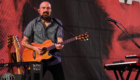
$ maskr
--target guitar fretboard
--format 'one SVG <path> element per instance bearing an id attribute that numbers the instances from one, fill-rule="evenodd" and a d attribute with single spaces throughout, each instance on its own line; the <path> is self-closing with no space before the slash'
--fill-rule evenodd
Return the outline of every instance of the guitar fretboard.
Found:
<path id="1" fill-rule="evenodd" d="M 67 40 L 65 40 L 64 42 L 58 43 L 62 45 L 63 45 L 71 42 L 76 40 L 76 37 L 72 37 L 74 38 L 71 38 Z M 47 51 L 53 50 L 52 49 L 56 48 L 55 45 L 53 45 L 49 47 L 48 46 Z"/>

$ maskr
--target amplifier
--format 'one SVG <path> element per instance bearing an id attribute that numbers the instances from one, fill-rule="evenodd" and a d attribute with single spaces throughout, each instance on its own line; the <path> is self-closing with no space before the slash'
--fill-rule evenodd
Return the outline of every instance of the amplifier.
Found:
<path id="1" fill-rule="evenodd" d="M 42 80 L 43 74 L 42 76 L 43 72 L 42 74 L 43 67 L 41 62 L 35 62 L 31 63 L 31 71 L 30 69 L 31 80 Z"/>

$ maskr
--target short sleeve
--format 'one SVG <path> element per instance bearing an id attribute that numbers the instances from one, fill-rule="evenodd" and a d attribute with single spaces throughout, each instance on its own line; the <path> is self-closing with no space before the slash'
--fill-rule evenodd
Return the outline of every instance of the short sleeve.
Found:
<path id="1" fill-rule="evenodd" d="M 62 28 L 59 24 L 58 26 L 57 35 L 57 37 L 62 37 L 63 38 L 64 37 L 63 30 L 63 26 Z M 62 23 L 59 19 L 55 18 L 57 22 L 59 22 L 62 26 Z"/>
<path id="2" fill-rule="evenodd" d="M 27 37 L 28 38 L 30 38 L 33 32 L 33 22 L 30 22 L 27 26 L 25 30 L 24 31 L 23 35 Z"/>
<path id="3" fill-rule="evenodd" d="M 57 37 L 62 37 L 63 39 L 64 35 L 63 32 L 63 28 L 60 26 L 59 25 L 57 33 Z"/>

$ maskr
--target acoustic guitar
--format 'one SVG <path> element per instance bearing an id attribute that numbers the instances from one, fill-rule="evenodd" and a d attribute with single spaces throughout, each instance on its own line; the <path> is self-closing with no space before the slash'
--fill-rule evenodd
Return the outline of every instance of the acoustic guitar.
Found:
<path id="1" fill-rule="evenodd" d="M 10 63 L 12 63 L 12 60 L 11 49 L 13 45 L 13 35 L 9 35 L 7 39 L 7 44 L 8 50 L 9 62 Z M 10 70 L 10 73 L 13 74 L 14 73 L 13 70 L 13 66 Z"/>
<path id="2" fill-rule="evenodd" d="M 55 48 L 56 48 L 55 45 L 54 46 L 51 40 L 46 40 L 44 43 L 40 44 L 36 43 L 32 43 L 33 46 L 35 46 L 43 48 L 43 52 L 45 49 L 45 52 L 41 55 L 37 54 L 34 50 L 27 48 L 24 49 L 22 56 L 23 62 L 39 62 L 44 59 L 49 59 L 53 56 L 49 54 L 49 51 Z M 71 38 L 63 42 L 59 43 L 59 44 L 63 45 L 71 42 L 77 40 L 88 40 L 89 34 L 90 33 L 85 33 L 83 34 L 82 34 L 78 36 Z"/>
<path id="3" fill-rule="evenodd" d="M 18 62 L 22 61 L 20 59 L 19 49 L 20 51 L 20 46 L 17 36 L 13 36 L 13 41 L 16 51 L 16 58 L 17 62 Z M 21 66 L 17 66 L 18 74 L 22 74 L 21 71 Z"/>

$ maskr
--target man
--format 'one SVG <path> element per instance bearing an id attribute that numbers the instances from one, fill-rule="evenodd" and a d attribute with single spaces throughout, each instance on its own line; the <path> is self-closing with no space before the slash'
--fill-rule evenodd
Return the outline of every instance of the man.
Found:
<path id="1" fill-rule="evenodd" d="M 139 35 L 140 37 L 140 25 L 139 20 L 140 22 L 140 15 L 139 17 L 140 11 L 140 6 L 138 1 L 133 1 L 132 4 L 122 3 L 121 4 L 120 0 L 98 0 L 98 3 L 102 9 L 103 9 L 105 13 L 107 13 L 110 18 L 114 19 L 119 22 L 123 25 L 130 36 L 140 45 L 139 40 L 140 40 Z M 128 55 L 139 54 L 140 50 L 130 39 L 126 34 L 116 26 L 113 22 L 108 22 L 112 25 L 112 29 L 110 29 L 113 33 L 111 37 L 111 43 L 109 46 L 108 44 L 109 54 L 106 59 L 105 55 L 103 61 L 103 62 L 108 64 L 113 62 L 114 61 L 122 60 L 127 61 L 137 61 L 137 59 L 135 60 L 129 59 L 125 59 L 125 56 Z M 109 76 L 111 80 L 114 80 L 115 78 L 114 73 L 112 76 L 111 71 L 106 71 L 107 75 Z M 130 80 L 134 80 L 134 76 L 136 76 L 136 74 L 132 73 L 130 77 Z M 128 73 L 127 72 L 123 72 L 124 76 L 127 76 Z M 120 26 L 124 31 L 124 29 L 120 24 Z M 103 26 L 106 27 L 110 27 L 108 26 Z M 126 0 L 128 1 L 130 0 Z"/>
<path id="2" fill-rule="evenodd" d="M 50 17 L 51 13 L 52 9 L 51 11 L 51 6 L 49 2 L 45 1 L 41 3 L 39 8 L 38 11 L 40 15 L 40 17 L 38 17 L 31 21 L 27 26 L 25 30 L 23 35 L 24 35 L 23 39 L 22 40 L 22 45 L 27 48 L 34 50 L 36 52 L 41 55 L 43 52 L 41 47 L 37 47 L 30 44 L 29 43 L 30 38 L 32 37 L 33 41 L 33 42 L 41 44 L 45 41 L 49 39 L 54 43 L 58 43 L 63 42 L 63 31 L 62 27 L 57 24 L 54 20 L 53 18 Z M 50 59 L 50 61 L 45 60 L 41 61 L 43 62 L 43 74 L 44 76 L 47 70 L 48 70 L 52 73 L 54 80 L 64 80 L 64 76 L 63 69 L 61 63 L 60 53 L 59 49 L 60 50 L 65 46 L 60 44 L 55 44 L 56 48 L 57 49 L 52 50 L 53 54 L 53 60 Z M 58 19 L 55 19 L 57 21 L 62 24 Z"/>

